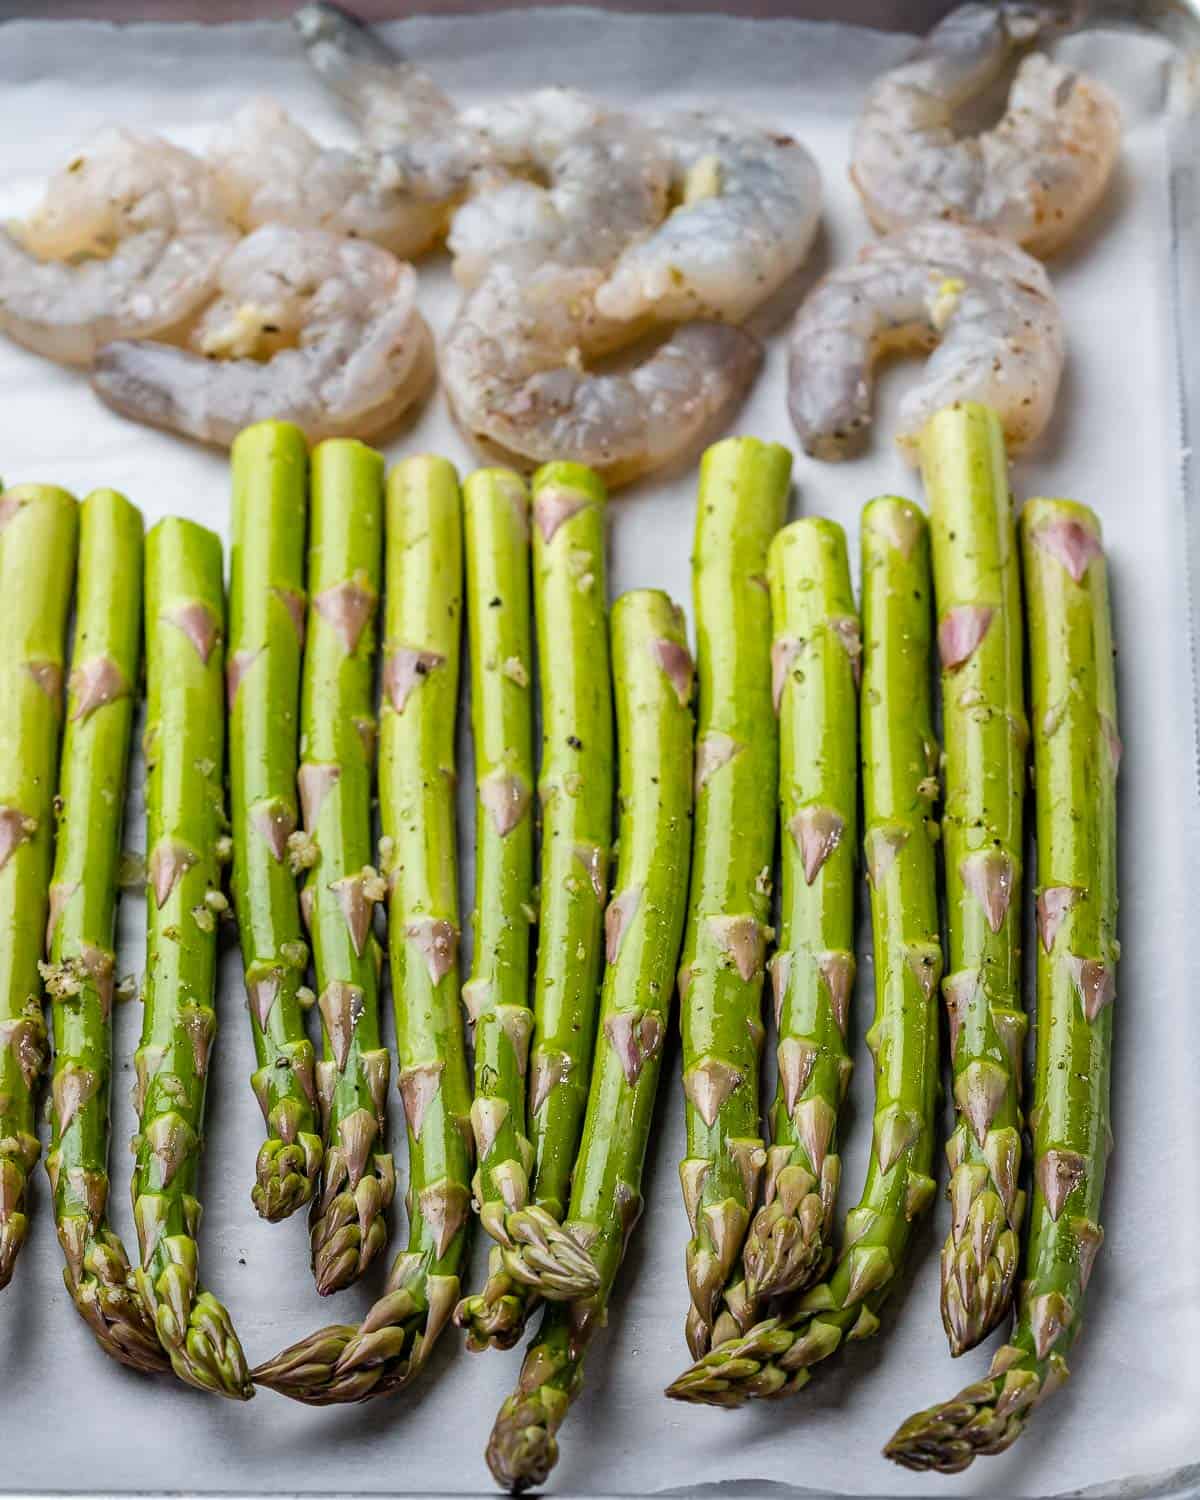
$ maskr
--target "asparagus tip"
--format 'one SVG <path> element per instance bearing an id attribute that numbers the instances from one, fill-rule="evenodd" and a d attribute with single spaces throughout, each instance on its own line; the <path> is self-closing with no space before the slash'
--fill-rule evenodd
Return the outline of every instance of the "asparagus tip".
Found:
<path id="1" fill-rule="evenodd" d="M 513 1495 L 544 1484 L 558 1460 L 558 1446 L 546 1412 L 536 1398 L 509 1397 L 500 1410 L 488 1442 L 486 1457 L 489 1468 L 498 1485 Z"/>

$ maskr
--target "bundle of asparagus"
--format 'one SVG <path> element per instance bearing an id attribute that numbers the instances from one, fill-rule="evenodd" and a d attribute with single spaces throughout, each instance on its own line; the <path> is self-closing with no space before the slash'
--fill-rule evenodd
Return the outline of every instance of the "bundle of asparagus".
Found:
<path id="1" fill-rule="evenodd" d="M 937 789 L 929 680 L 931 597 L 928 534 L 921 514 L 910 503 L 885 497 L 867 507 L 862 521 L 863 603 L 862 769 L 865 825 L 864 850 L 871 892 L 875 969 L 875 1015 L 867 1037 L 875 1067 L 875 1104 L 871 1153 L 862 1198 L 846 1218 L 841 1252 L 830 1276 L 742 1335 L 717 1344 L 672 1384 L 667 1393 L 680 1400 L 724 1406 L 797 1391 L 809 1382 L 811 1369 L 849 1341 L 870 1337 L 879 1327 L 878 1310 L 902 1270 L 916 1220 L 935 1194 L 931 1169 L 937 1082 L 937 982 L 940 976 L 933 812 Z"/>
<path id="2" fill-rule="evenodd" d="M 1066 501 L 1032 500 L 1021 517 L 1032 683 L 1039 888 L 1037 896 L 1037 1055 L 1033 1089 L 1034 1187 L 1019 1308 L 1014 1331 L 993 1357 L 989 1373 L 947 1402 L 909 1418 L 886 1446 L 887 1455 L 909 1468 L 958 1472 L 980 1454 L 1001 1453 L 1017 1439 L 1035 1410 L 1068 1376 L 1066 1356 L 1080 1329 L 1083 1298 L 1103 1236 L 1098 1219 L 1110 1146 L 1109 1101 L 1116 957 L 1116 779 L 1119 757 L 1109 603 L 1099 521 L 1089 509 Z"/>
<path id="3" fill-rule="evenodd" d="M 619 858 L 613 898 L 605 916 L 607 961 L 590 1092 L 564 1236 L 585 1249 L 598 1275 L 594 1291 L 548 1305 L 537 1337 L 526 1353 L 517 1389 L 500 1410 L 488 1446 L 488 1462 L 499 1484 L 516 1492 L 543 1483 L 557 1460 L 556 1432 L 582 1388 L 584 1355 L 591 1338 L 601 1325 L 625 1247 L 642 1210 L 641 1181 L 683 927 L 690 838 L 692 722 L 690 707 L 693 674 L 681 614 L 665 594 L 647 589 L 622 595 L 612 610 L 612 643 L 620 764 Z M 543 1281 L 562 1283 L 551 1253 Z"/>
<path id="4" fill-rule="evenodd" d="M 1003 1319 L 1015 1284 L 1022 1221 L 1020 1092 L 1025 1021 L 1018 997 L 1024 720 L 1020 578 L 999 424 L 987 409 L 963 404 L 935 415 L 921 439 L 933 531 L 910 502 L 885 496 L 863 511 L 861 634 L 842 531 L 828 520 L 782 525 L 791 465 L 786 449 L 735 438 L 709 449 L 701 469 L 695 559 L 699 705 L 693 781 L 692 666 L 681 612 L 655 589 L 623 595 L 606 623 L 603 484 L 579 465 L 547 464 L 531 482 L 500 468 L 459 480 L 445 459 L 414 457 L 383 478 L 380 455 L 350 440 L 307 447 L 288 424 L 260 423 L 236 442 L 228 706 L 234 839 L 225 837 L 221 544 L 190 521 L 163 521 L 146 539 L 148 930 L 133 1193 L 141 1263 L 132 1269 L 106 1212 L 117 867 L 138 665 L 142 518 L 120 495 L 26 487 L 0 495 L 0 792 L 0 925 L 10 945 L 0 1020 L 0 1284 L 25 1237 L 24 1183 L 37 1154 L 32 1095 L 44 1054 L 40 980 L 54 1006 L 50 1177 L 68 1290 L 102 1347 L 117 1361 L 245 1400 L 254 1390 L 228 1313 L 198 1282 L 196 1187 L 212 1036 L 221 868 L 229 847 L 264 1121 L 252 1199 L 269 1220 L 311 1201 L 314 1271 L 322 1294 L 350 1283 L 382 1249 L 395 1178 L 383 1120 L 389 1060 L 381 1040 L 375 905 L 387 899 L 399 1083 L 409 1132 L 408 1243 L 363 1322 L 324 1327 L 254 1371 L 254 1380 L 310 1405 L 345 1403 L 400 1390 L 417 1379 L 452 1313 L 473 1347 L 511 1347 L 540 1303 L 542 1322 L 487 1445 L 492 1473 L 513 1491 L 544 1483 L 641 1205 L 641 1180 L 678 956 L 689 1154 L 680 1168 L 689 1220 L 687 1335 L 695 1360 L 667 1394 L 722 1407 L 798 1391 L 838 1348 L 874 1334 L 935 1190 L 931 1175 L 938 1082 L 938 842 L 944 850 L 950 969 L 944 983 L 958 1120 L 948 1146 L 952 1231 L 941 1256 L 942 1316 L 956 1355 Z M 987 1377 L 902 1425 L 885 1451 L 902 1465 L 953 1472 L 1014 1442 L 1037 1405 L 1063 1381 L 1101 1231 L 1116 960 L 1115 709 L 1107 587 L 1098 520 L 1085 507 L 1043 499 L 1022 515 L 1037 795 L 1038 1050 L 1033 1099 L 1034 1183 L 1019 1314 Z M 864 844 L 874 939 L 874 1121 L 866 1181 L 834 1254 L 839 1111 L 849 1077 L 860 709 Z M 464 503 L 477 839 L 474 962 L 460 994 L 476 1030 L 473 1090 L 460 1005 L 454 750 L 464 592 Z M 762 980 L 770 968 L 779 1078 L 764 1146 L 757 1087 Z M 370 860 L 376 615 L 385 578 L 378 863 Z M 534 890 L 533 623 L 542 693 L 541 890 Z M 929 672 L 935 592 L 947 752 L 944 821 Z M 460 1300 L 473 1206 L 493 1241 L 485 1287 Z M 318 1065 L 305 1029 L 308 923 L 326 1048 Z M 74 654 L 63 730 L 64 639 L 82 514 Z M 780 822 L 781 924 L 769 966 L 770 916 L 776 795 Z M 619 760 L 619 858 L 609 901 L 614 706 Z M 53 880 L 50 820 L 60 733 L 64 734 Z M 303 567 L 311 471 L 307 647 Z"/>

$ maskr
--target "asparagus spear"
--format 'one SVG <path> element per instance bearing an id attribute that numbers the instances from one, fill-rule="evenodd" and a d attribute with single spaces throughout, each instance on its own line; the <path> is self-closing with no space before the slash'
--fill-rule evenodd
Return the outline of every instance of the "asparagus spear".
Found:
<path id="1" fill-rule="evenodd" d="M 605 487 L 596 474 L 575 463 L 550 463 L 533 475 L 534 595 L 542 694 L 542 757 L 538 790 L 543 810 L 540 923 L 534 994 L 534 1041 L 529 1071 L 529 1121 L 533 1160 L 531 1205 L 526 1173 L 513 1171 L 506 1184 L 505 1215 L 490 1217 L 488 1226 L 502 1248 L 481 1294 L 463 1300 L 455 1321 L 468 1330 L 471 1347 L 510 1347 L 519 1338 L 536 1294 L 563 1297 L 595 1290 L 596 1278 L 591 1261 L 557 1228 L 565 1207 L 587 1097 L 595 1031 L 613 801 L 612 698 L 607 627 L 604 545 Z"/>
<path id="2" fill-rule="evenodd" d="M 180 1380 L 240 1400 L 253 1395 L 242 1351 L 226 1310 L 199 1285 L 197 1243 L 201 1206 L 196 1196 L 209 1060 L 215 1029 L 216 917 L 226 907 L 220 888 L 219 849 L 225 825 L 222 789 L 224 747 L 222 550 L 219 538 L 192 522 L 174 518 L 159 523 L 147 536 L 145 602 L 147 678 L 147 960 L 141 1042 L 135 1057 L 138 1128 L 132 1182 L 133 1208 L 142 1256 L 136 1280 L 139 1295 Z"/>
<path id="3" fill-rule="evenodd" d="M 381 811 L 390 888 L 389 908 L 390 952 L 401 1092 L 408 1122 L 410 1235 L 408 1248 L 393 1263 L 386 1290 L 359 1327 L 340 1325 L 319 1330 L 255 1372 L 258 1381 L 298 1400 L 321 1406 L 397 1392 L 420 1374 L 457 1301 L 470 1220 L 471 1096 L 459 999 L 454 744 L 462 606 L 462 537 L 457 475 L 445 459 L 417 456 L 398 465 L 389 478 L 387 506 L 387 605 L 380 777 Z"/>
<path id="4" fill-rule="evenodd" d="M 627 1239 L 640 1214 L 642 1174 L 684 920 L 690 839 L 692 720 L 690 710 L 692 671 L 681 613 L 661 591 L 643 590 L 624 594 L 612 609 L 612 641 L 620 752 L 620 829 L 616 892 L 606 915 L 608 966 L 605 974 L 597 1055 L 565 1231 L 589 1249 L 601 1276 L 598 1289 L 583 1298 L 548 1305 L 538 1337 L 526 1354 L 518 1388 L 501 1408 L 488 1447 L 488 1463 L 500 1485 L 516 1490 L 543 1483 L 557 1459 L 556 1432 L 582 1386 L 584 1354 L 593 1332 L 601 1325 Z"/>
<path id="5" fill-rule="evenodd" d="M 752 1299 L 795 1292 L 823 1273 L 832 1255 L 833 1210 L 840 1177 L 836 1118 L 853 1069 L 844 1038 L 854 981 L 854 890 L 857 835 L 857 685 L 861 647 L 843 531 L 833 522 L 808 518 L 781 530 L 771 545 L 768 562 L 774 630 L 774 692 L 782 737 L 779 794 L 782 857 L 782 929 L 771 966 L 778 1032 L 778 1085 L 772 1112 L 772 1144 L 768 1151 L 763 1205 L 749 1229 L 743 1254 L 747 1291 Z"/>
<path id="6" fill-rule="evenodd" d="M 386 1146 L 385 1111 L 390 1062 L 380 1035 L 378 984 L 381 955 L 371 927 L 374 906 L 385 894 L 384 882 L 372 865 L 371 790 L 375 743 L 374 698 L 375 622 L 380 586 L 383 520 L 383 461 L 377 452 L 352 439 L 327 440 L 313 451 L 308 575 L 310 594 L 301 701 L 301 763 L 298 779 L 307 843 L 295 852 L 311 865 L 300 903 L 311 933 L 325 1053 L 315 1072 L 326 1140 L 321 1190 L 313 1201 L 310 1233 L 317 1290 L 324 1296 L 354 1281 L 387 1243 L 386 1213 L 395 1192 L 395 1167 Z"/>
<path id="7" fill-rule="evenodd" d="M 952 1229 L 942 1252 L 942 1315 L 953 1355 L 973 1347 L 1003 1318 L 1011 1302 L 1025 1198 L 1017 1186 L 1021 1151 L 1020 1062 L 1027 1023 L 1020 1000 L 1022 806 L 1028 733 L 1023 696 L 1019 572 L 1000 422 L 993 411 L 963 403 L 936 413 L 921 436 L 922 472 L 930 504 L 946 750 L 945 854 L 949 967 L 943 990 L 953 1032 L 954 1097 L 959 1120 L 946 1148 L 951 1170 Z"/>
<path id="8" fill-rule="evenodd" d="M 932 733 L 929 669 L 931 591 L 928 533 L 919 510 L 906 501 L 886 497 L 870 503 L 863 518 L 863 617 L 865 653 L 861 703 L 866 865 L 870 876 L 875 976 L 875 1015 L 866 1038 L 874 1059 L 875 1103 L 872 1146 L 862 1198 L 846 1218 L 842 1250 L 832 1273 L 779 1315 L 712 1349 L 670 1387 L 668 1394 L 682 1400 L 733 1407 L 749 1399 L 794 1393 L 808 1382 L 811 1369 L 848 1341 L 867 1338 L 879 1328 L 878 1311 L 900 1273 L 917 1217 L 932 1201 L 935 1185 L 930 1175 L 938 1083 L 937 983 L 941 972 L 935 870 L 936 745 Z"/>
<path id="9" fill-rule="evenodd" d="M 769 542 L 784 520 L 792 458 L 783 446 L 733 437 L 708 448 L 701 463 L 693 568 L 699 676 L 696 770 L 696 811 L 688 924 L 679 979 L 688 1149 L 679 1171 L 693 1236 L 687 1247 L 687 1274 L 691 1300 L 686 1326 L 689 1346 L 698 1359 L 712 1343 L 723 1288 L 726 1305 L 717 1340 L 740 1326 L 749 1304 L 743 1287 L 725 1288 L 739 1257 L 766 1157 L 759 1122 L 758 1068 L 762 1041 L 761 991 L 771 889 L 778 754 L 772 709 L 770 608 L 765 574 Z"/>
<path id="10" fill-rule="evenodd" d="M 241 941 L 257 1067 L 252 1082 L 266 1119 L 267 1137 L 258 1154 L 252 1200 L 264 1219 L 282 1220 L 311 1199 L 323 1153 L 315 1102 L 314 1057 L 298 998 L 308 960 L 295 879 L 288 863 L 288 839 L 297 827 L 295 788 L 304 599 L 303 586 L 307 483 L 307 443 L 301 430 L 287 423 L 263 422 L 243 430 L 232 447 L 233 528 L 227 680 L 230 721 L 230 776 L 234 839 L 233 891 Z"/>
<path id="11" fill-rule="evenodd" d="M 1098 1220 L 1110 1143 L 1109 1126 L 1112 1015 L 1117 957 L 1116 776 L 1119 752 L 1108 592 L 1098 518 L 1087 508 L 1064 501 L 1034 499 L 1023 508 L 1021 526 L 1031 662 L 1038 854 L 1037 1057 L 1034 1091 L 1034 1190 L 1019 1313 L 1012 1337 L 996 1352 L 987 1378 L 968 1386 L 952 1401 L 908 1419 L 887 1446 L 886 1454 L 909 1468 L 958 1472 L 978 1454 L 997 1454 L 1014 1442 L 1037 1407 L 1067 1376 L 1066 1356 L 1079 1331 L 1084 1293 L 1103 1236 Z"/>
<path id="12" fill-rule="evenodd" d="M 476 808 L 476 887 L 473 969 L 462 995 L 475 1025 L 475 1093 L 471 1116 L 479 1160 L 472 1188 L 484 1229 L 498 1241 L 490 1254 L 488 1296 L 468 1299 L 463 1314 L 473 1344 L 502 1343 L 523 1323 L 525 1298 L 508 1292 L 504 1262 L 507 1215 L 528 1205 L 532 1154 L 526 1114 L 525 1079 L 534 1016 L 528 1005 L 530 941 L 533 896 L 533 789 L 532 639 L 529 496 L 522 480 L 510 470 L 488 469 L 473 474 L 464 487 L 472 707 L 475 742 Z"/>
<path id="13" fill-rule="evenodd" d="M 170 1368 L 153 1324 L 137 1296 L 134 1274 L 123 1244 L 107 1219 L 114 954 L 117 878 L 141 637 L 143 526 L 141 513 L 114 491 L 92 493 L 82 505 L 74 650 L 59 788 L 59 819 L 47 932 L 50 960 L 44 971 L 52 1006 L 55 1060 L 51 1149 L 46 1161 L 69 1294 L 103 1349 L 117 1361 L 147 1373 Z"/>
<path id="14" fill-rule="evenodd" d="M 46 1060 L 46 1035 L 41 1003 L 42 986 L 38 966 L 43 954 L 52 852 L 52 807 L 61 732 L 64 643 L 74 572 L 78 505 L 68 493 L 50 486 L 24 485 L 0 493 L 0 952 L 4 957 L 0 981 L 0 1288 L 7 1286 L 27 1231 L 25 1186 L 40 1152 L 35 1123 L 34 1091 Z"/>

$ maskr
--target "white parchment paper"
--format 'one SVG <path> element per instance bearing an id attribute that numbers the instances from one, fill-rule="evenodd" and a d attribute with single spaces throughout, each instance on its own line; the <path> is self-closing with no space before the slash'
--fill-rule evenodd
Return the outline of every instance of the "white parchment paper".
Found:
<path id="1" fill-rule="evenodd" d="M 936 1253 L 949 1219 L 941 1199 L 879 1337 L 847 1352 L 795 1400 L 730 1415 L 666 1402 L 660 1389 L 683 1364 L 685 1220 L 674 1170 L 684 1141 L 677 1048 L 667 1067 L 647 1180 L 648 1209 L 631 1248 L 607 1329 L 589 1355 L 587 1389 L 562 1431 L 557 1490 L 631 1495 L 742 1481 L 737 1493 L 1044 1495 L 1158 1473 L 1200 1460 L 1200 1271 L 1196 901 L 1196 804 L 1175 389 L 1170 358 L 1163 43 L 1113 32 L 1063 44 L 1119 91 L 1128 127 L 1120 176 L 1095 227 L 1053 268 L 1069 327 L 1070 362 L 1055 424 L 1036 453 L 1013 469 L 1016 493 L 1073 495 L 1101 511 L 1109 542 L 1118 619 L 1122 735 L 1122 973 L 1117 1013 L 1116 1142 L 1104 1215 L 1108 1237 L 1090 1291 L 1086 1331 L 1071 1360 L 1075 1375 L 1013 1451 L 955 1479 L 909 1476 L 878 1457 L 897 1420 L 983 1373 L 986 1350 L 951 1363 L 937 1313 Z M 448 1330 L 428 1379 L 408 1397 L 355 1409 L 310 1411 L 264 1392 L 246 1409 L 125 1374 L 100 1355 L 65 1292 L 40 1168 L 33 1231 L 0 1309 L 4 1488 L 270 1492 L 487 1492 L 483 1448 L 496 1406 L 515 1380 L 520 1353 L 468 1356 Z M 833 27 L 706 17 L 624 16 L 562 10 L 403 21 L 392 35 L 457 97 L 469 101 L 553 82 L 576 84 L 629 104 L 719 106 L 759 116 L 803 137 L 825 171 L 826 227 L 808 268 L 759 324 L 769 336 L 769 362 L 735 429 L 792 442 L 783 399 L 785 314 L 822 267 L 846 259 L 870 232 L 846 177 L 849 126 L 867 80 L 905 49 L 903 39 Z M 15 23 L 0 29 L 0 214 L 29 208 L 44 177 L 111 120 L 198 146 L 249 94 L 270 93 L 328 140 L 350 139 L 282 24 L 212 28 Z M 303 1221 L 266 1226 L 248 1202 L 261 1119 L 247 1083 L 253 1060 L 236 956 L 223 964 L 220 1039 L 212 1078 L 202 1246 L 206 1279 L 228 1303 L 253 1361 L 321 1322 L 356 1320 L 383 1278 L 319 1305 L 310 1285 Z M 153 518 L 183 512 L 227 533 L 227 463 L 221 455 L 124 422 L 93 401 L 85 379 L 0 342 L 0 470 L 7 479 L 122 488 Z M 611 589 L 660 584 L 688 603 L 695 461 L 623 494 L 612 507 Z M 837 467 L 797 458 L 794 511 L 832 514 L 856 537 L 860 505 L 879 491 L 918 492 L 915 479 L 880 435 L 865 459 Z M 130 1061 L 141 1019 L 136 1004 L 118 1011 L 113 1212 L 132 1244 L 127 1206 Z M 858 1190 L 869 1141 L 870 1067 L 861 1038 L 870 1001 L 859 992 L 843 1208 Z M 388 454 L 434 448 L 468 468 L 473 458 L 436 395 Z M 442 329 L 456 300 L 443 260 L 422 266 L 422 305 Z M 139 902 L 124 903 L 122 970 L 141 969 Z M 898 369 L 883 380 L 881 429 L 907 376 Z M 469 909 L 470 857 L 464 860 L 464 910 Z"/>

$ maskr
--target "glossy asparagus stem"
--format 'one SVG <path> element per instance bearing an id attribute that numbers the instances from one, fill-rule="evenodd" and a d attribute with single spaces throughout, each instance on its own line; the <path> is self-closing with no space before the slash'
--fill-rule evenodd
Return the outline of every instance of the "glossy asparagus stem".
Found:
<path id="1" fill-rule="evenodd" d="M 298 756 L 300 674 L 305 613 L 304 560 L 307 501 L 307 443 L 301 430 L 285 423 L 262 422 L 244 430 L 232 445 L 233 527 L 227 691 L 230 720 L 230 780 L 234 846 L 233 887 L 257 1067 L 252 1082 L 264 1114 L 268 1135 L 258 1154 L 252 1198 L 259 1213 L 270 1221 L 285 1218 L 312 1198 L 323 1154 L 315 1091 L 314 1056 L 298 998 L 308 961 L 295 876 L 288 861 L 288 840 L 298 826 L 295 785 Z"/>
<path id="2" fill-rule="evenodd" d="M 965 1388 L 953 1400 L 910 1418 L 887 1445 L 886 1454 L 909 1468 L 958 1472 L 978 1455 L 1001 1452 L 1015 1441 L 1040 1403 L 1067 1378 L 1066 1356 L 1080 1329 L 1084 1294 L 1103 1235 L 1098 1221 L 1110 1144 L 1109 1099 L 1117 942 L 1116 779 L 1119 756 L 1109 602 L 1099 520 L 1089 509 L 1064 500 L 1033 500 L 1022 511 L 1021 526 L 1031 669 L 1039 880 L 1037 899 L 1037 1055 L 1033 1106 L 1034 1184 L 1025 1269 L 1015 1330 L 995 1354 L 988 1377 Z"/>
<path id="3" fill-rule="evenodd" d="M 530 932 L 534 902 L 532 609 L 530 589 L 530 503 L 524 482 L 510 469 L 484 469 L 470 476 L 464 488 L 468 610 L 476 790 L 476 868 L 473 967 L 462 994 L 475 1028 L 474 1100 L 470 1113 L 479 1158 L 472 1188 L 484 1229 L 498 1241 L 490 1256 L 486 1294 L 465 1299 L 455 1313 L 474 1347 L 509 1341 L 510 1327 L 523 1324 L 526 1297 L 512 1291 L 502 1257 L 512 1246 L 505 1223 L 510 1213 L 527 1206 L 533 1158 L 526 1114 L 525 1081 L 534 1016 L 530 1007 Z"/>
<path id="4" fill-rule="evenodd" d="M 594 1332 L 601 1325 L 628 1237 L 642 1210 L 641 1181 L 684 921 L 691 831 L 692 667 L 681 613 L 661 591 L 641 590 L 622 595 L 613 608 L 612 640 L 620 761 L 619 859 L 614 894 L 606 915 L 607 958 L 595 1067 L 565 1233 L 587 1248 L 599 1272 L 599 1287 L 585 1298 L 548 1304 L 539 1334 L 526 1355 L 517 1391 L 503 1405 L 489 1441 L 488 1462 L 499 1484 L 515 1491 L 543 1483 L 557 1459 L 556 1432 L 582 1386 L 584 1354 Z"/>
<path id="5" fill-rule="evenodd" d="M 458 1299 L 470 1220 L 471 1096 L 459 996 L 454 744 L 462 615 L 462 531 L 457 475 L 444 458 L 418 457 L 401 462 L 390 475 L 387 500 L 387 603 L 381 735 L 380 801 L 389 892 L 390 957 L 401 1092 L 408 1122 L 410 1243 L 392 1265 L 386 1289 L 359 1327 L 339 1324 L 319 1330 L 255 1372 L 256 1380 L 309 1405 L 337 1404 L 389 1394 L 408 1386 L 423 1368 Z"/>
<path id="6" fill-rule="evenodd" d="M 47 1057 L 39 962 L 43 959 L 53 841 L 52 799 L 56 782 L 63 709 L 63 668 L 66 628 L 74 574 L 78 519 L 75 499 L 52 486 L 21 485 L 0 493 L 0 1288 L 7 1286 L 27 1231 L 26 1183 L 41 1151 L 36 1133 L 34 1092 Z"/>
<path id="7" fill-rule="evenodd" d="M 140 512 L 114 491 L 92 493 L 81 506 L 75 634 L 59 788 L 59 815 L 47 937 L 50 963 L 44 972 L 52 1006 L 55 1070 L 51 1094 L 51 1146 L 47 1161 L 67 1290 L 102 1348 L 117 1361 L 146 1372 L 170 1368 L 152 1321 L 137 1295 L 134 1273 L 122 1242 L 108 1220 L 111 1071 L 117 885 L 142 628 L 143 523 Z"/>
<path id="8" fill-rule="evenodd" d="M 946 761 L 946 794 L 943 820 L 949 969 L 942 989 L 950 1018 L 957 1125 L 947 1145 L 953 1227 L 942 1252 L 942 1315 L 953 1355 L 973 1347 L 1007 1314 L 1015 1280 L 1025 1196 L 1017 1187 L 1021 1153 L 1020 1078 L 1026 1019 L 1020 1000 L 1022 818 L 1028 732 L 1024 708 L 1019 568 L 1000 420 L 986 407 L 962 403 L 934 415 L 921 437 L 921 464 L 931 512 Z"/>
<path id="9" fill-rule="evenodd" d="M 750 1305 L 743 1286 L 726 1287 L 738 1263 L 766 1156 L 760 1133 L 758 1074 L 762 1039 L 761 996 L 771 893 L 778 758 L 771 684 L 771 623 L 766 571 L 768 546 L 784 520 L 792 459 L 785 447 L 732 437 L 706 450 L 700 472 L 693 568 L 699 682 L 695 787 L 696 806 L 688 924 L 679 979 L 688 1146 L 679 1172 L 692 1233 L 687 1252 L 689 1348 L 699 1358 L 711 1344 L 720 1311 L 718 1341 L 741 1327 Z"/>
<path id="10" fill-rule="evenodd" d="M 938 1082 L 938 981 L 941 973 L 935 859 L 936 745 L 933 737 L 930 684 L 931 587 L 927 528 L 918 508 L 903 500 L 883 498 L 869 504 L 863 519 L 863 635 L 865 643 L 861 714 L 866 863 L 870 880 L 875 976 L 875 1015 L 866 1038 L 874 1060 L 875 1104 L 871 1153 L 860 1203 L 846 1217 L 842 1247 L 832 1275 L 747 1333 L 715 1347 L 674 1383 L 667 1393 L 682 1400 L 732 1407 L 754 1398 L 790 1394 L 807 1384 L 812 1369 L 847 1342 L 871 1336 L 879 1327 L 879 1310 L 901 1272 L 916 1219 L 931 1203 L 935 1188 L 931 1170 Z"/>
<path id="11" fill-rule="evenodd" d="M 858 782 L 857 729 L 861 643 L 843 531 L 831 520 L 805 519 L 783 529 L 772 542 L 768 562 L 773 620 L 773 688 L 781 730 L 779 804 L 782 876 L 781 927 L 771 968 L 778 1036 L 778 1079 L 762 1206 L 752 1223 L 743 1252 L 747 1292 L 752 1299 L 797 1292 L 823 1273 L 832 1257 L 833 1214 L 840 1175 L 836 1120 L 853 1069 L 845 1039 L 854 981 L 854 912 Z"/>
<path id="12" fill-rule="evenodd" d="M 320 1193 L 313 1200 L 310 1232 L 317 1289 L 323 1296 L 353 1282 L 387 1243 L 386 1214 L 396 1189 L 394 1164 L 386 1145 L 385 1112 L 390 1060 L 380 1034 L 378 983 L 382 958 L 372 930 L 373 908 L 385 895 L 384 881 L 372 864 L 371 791 L 375 757 L 374 672 L 383 533 L 383 461 L 377 452 L 354 440 L 336 438 L 312 451 L 308 579 L 310 592 L 301 700 L 301 762 L 298 777 L 306 840 L 294 854 L 310 866 L 300 903 L 311 933 L 325 1053 L 317 1068 L 317 1089 L 324 1125 L 325 1152 Z"/>
<path id="13" fill-rule="evenodd" d="M 223 781 L 225 725 L 223 681 L 224 604 L 221 543 L 215 535 L 190 521 L 174 518 L 159 522 L 146 539 L 145 626 L 147 673 L 147 725 L 143 742 L 147 766 L 147 958 L 142 1035 L 135 1057 L 138 1128 L 132 1184 L 133 1208 L 141 1252 L 137 1291 L 180 1380 L 240 1400 L 254 1395 L 241 1348 L 225 1308 L 199 1286 L 197 1241 L 201 1207 L 197 1194 L 209 1060 L 215 1032 L 216 921 L 227 904 L 220 890 L 220 844 L 225 832 Z"/>

